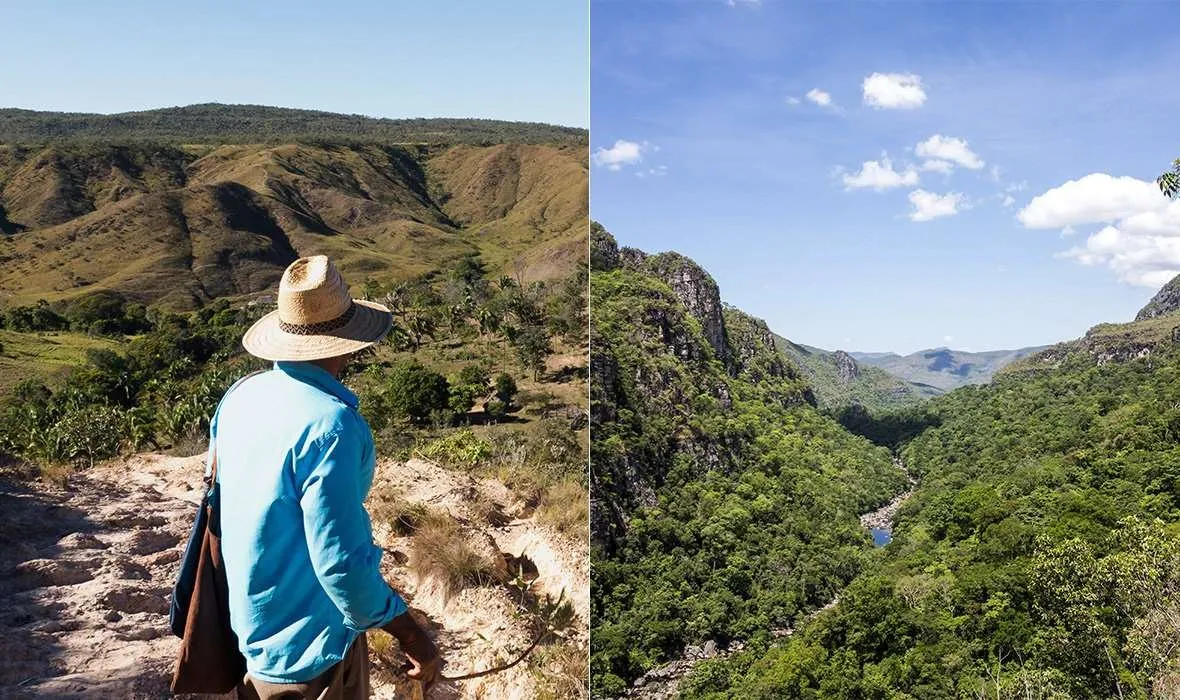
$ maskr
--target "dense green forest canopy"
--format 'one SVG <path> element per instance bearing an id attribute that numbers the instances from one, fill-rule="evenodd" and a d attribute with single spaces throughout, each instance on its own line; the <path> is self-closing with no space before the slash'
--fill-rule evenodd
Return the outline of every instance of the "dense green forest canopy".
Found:
<path id="1" fill-rule="evenodd" d="M 913 698 L 1171 698 L 1180 692 L 1180 350 L 1166 345 L 1139 359 L 1101 362 L 1085 351 L 1073 352 L 1055 367 L 1001 374 L 991 385 L 959 389 L 906 416 L 894 417 L 874 427 L 880 440 L 909 439 L 901 454 L 922 484 L 901 511 L 886 555 L 864 571 L 842 592 L 839 604 L 787 643 L 704 664 L 690 683 L 686 697 Z M 849 422 L 862 429 L 874 429 L 862 414 Z"/>
<path id="2" fill-rule="evenodd" d="M 732 308 L 725 313 L 729 368 L 716 355 L 689 311 L 665 281 L 636 268 L 592 271 L 592 366 L 618 381 L 592 381 L 594 494 L 600 510 L 625 508 L 625 528 L 594 547 L 592 563 L 592 674 L 595 691 L 615 696 L 644 671 L 680 656 L 686 645 L 735 640 L 770 640 L 775 630 L 791 628 L 834 597 L 872 555 L 871 540 L 858 523 L 857 514 L 880 505 L 904 487 L 905 477 L 892 465 L 888 451 L 850 433 L 819 411 L 798 372 L 776 351 L 766 326 Z M 639 505 L 624 507 L 639 492 Z"/>
<path id="3" fill-rule="evenodd" d="M 149 141 L 173 143 L 222 143 L 353 142 L 475 144 L 486 145 L 504 143 L 539 144 L 586 144 L 589 135 L 585 129 L 536 123 L 480 119 L 437 118 L 384 119 L 319 111 L 252 105 L 230 105 L 212 103 L 107 115 L 95 114 L 35 111 L 20 109 L 0 109 L 0 143 L 29 144 L 106 141 Z"/>

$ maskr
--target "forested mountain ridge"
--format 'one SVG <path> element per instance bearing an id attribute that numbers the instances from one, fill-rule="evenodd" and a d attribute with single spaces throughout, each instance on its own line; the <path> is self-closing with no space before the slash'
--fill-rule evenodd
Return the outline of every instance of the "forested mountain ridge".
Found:
<path id="1" fill-rule="evenodd" d="M 829 602 L 871 554 L 871 539 L 858 523 L 857 515 L 882 504 L 905 487 L 905 477 L 893 464 L 887 451 L 851 434 L 815 408 L 816 398 L 799 371 L 774 345 L 774 337 L 764 322 L 722 304 L 715 282 L 694 262 L 676 254 L 651 255 L 618 246 L 612 236 L 595 223 L 591 231 L 592 621 L 595 637 L 591 671 L 596 693 L 619 696 L 643 672 L 682 655 L 686 647 L 711 641 L 723 648 L 734 641 L 767 640 Z"/>
<path id="2" fill-rule="evenodd" d="M 330 143 L 374 142 L 412 144 L 422 143 L 490 145 L 500 143 L 585 145 L 589 136 L 585 129 L 545 124 L 484 119 L 441 118 L 387 119 L 310 110 L 254 105 L 233 105 L 209 103 L 114 114 L 69 113 L 6 108 L 0 110 L 0 143 L 33 144 L 97 141 L 144 141 L 173 143 L 285 143 L 295 141 Z"/>
<path id="3" fill-rule="evenodd" d="M 685 687 L 684 698 L 766 697 L 831 698 L 1180 698 L 1180 342 L 1180 316 L 1164 316 L 1122 324 L 1100 324 L 1080 339 L 1059 344 L 1007 366 L 986 385 L 963 387 L 903 413 L 881 416 L 881 433 L 898 432 L 901 457 L 921 483 L 899 513 L 885 556 L 864 569 L 841 594 L 839 603 L 781 645 L 759 648 L 701 665 Z"/>
<path id="4" fill-rule="evenodd" d="M 586 147 L 518 144 L 407 146 L 381 144 L 317 145 L 310 144 L 177 146 L 147 142 L 124 144 L 105 142 L 38 147 L 0 146 L 0 296 L 7 305 L 70 298 L 109 289 L 137 302 L 190 310 L 218 297 L 243 297 L 272 288 L 287 263 L 302 254 L 328 253 L 350 280 L 402 281 L 445 268 L 463 258 L 478 254 L 490 273 L 509 275 L 527 282 L 568 276 L 585 255 L 588 200 Z"/>

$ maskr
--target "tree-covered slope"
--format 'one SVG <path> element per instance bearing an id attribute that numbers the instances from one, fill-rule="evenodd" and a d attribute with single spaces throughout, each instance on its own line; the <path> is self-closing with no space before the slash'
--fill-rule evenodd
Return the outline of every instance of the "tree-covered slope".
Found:
<path id="1" fill-rule="evenodd" d="M 1180 349 L 1173 339 L 1178 317 L 1099 327 L 1080 340 L 1062 344 L 1012 365 L 986 386 L 960 388 L 925 405 L 929 427 L 901 450 L 909 469 L 921 478 L 920 486 L 901 511 L 885 556 L 850 583 L 836 607 L 781 646 L 758 649 L 699 670 L 687 697 L 914 698 L 1174 698 L 1180 694 Z"/>
<path id="2" fill-rule="evenodd" d="M 679 656 L 687 645 L 713 640 L 724 646 L 733 640 L 769 639 L 775 630 L 794 626 L 805 614 L 826 604 L 860 568 L 872 542 L 859 525 L 856 515 L 879 505 L 903 487 L 904 477 L 892 464 L 887 451 L 849 433 L 816 409 L 812 392 L 796 368 L 777 351 L 766 323 L 733 309 L 722 309 L 715 283 L 693 262 L 675 254 L 649 255 L 617 247 L 608 233 L 596 226 L 592 233 L 591 272 L 592 343 L 591 370 L 593 572 L 592 595 L 592 674 L 597 692 L 615 696 L 645 670 Z"/>
<path id="3" fill-rule="evenodd" d="M 115 114 L 66 113 L 17 109 L 0 109 L 0 143 L 35 144 L 90 141 L 137 140 L 176 143 L 282 143 L 291 141 L 473 144 L 518 143 L 545 144 L 586 144 L 587 130 L 544 124 L 481 119 L 436 118 L 426 119 L 384 119 L 319 111 L 254 105 L 231 105 L 210 103 Z"/>

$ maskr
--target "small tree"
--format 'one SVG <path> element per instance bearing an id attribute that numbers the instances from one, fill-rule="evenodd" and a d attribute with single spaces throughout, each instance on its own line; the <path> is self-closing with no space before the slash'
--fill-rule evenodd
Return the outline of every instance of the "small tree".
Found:
<path id="1" fill-rule="evenodd" d="M 450 398 L 449 405 L 452 411 L 457 414 L 463 414 L 470 410 L 478 399 L 487 395 L 489 387 L 489 380 L 486 370 L 479 365 L 467 365 L 459 373 L 449 379 Z"/>
<path id="2" fill-rule="evenodd" d="M 515 380 L 508 373 L 500 373 L 495 380 L 495 397 L 506 406 L 510 405 L 518 390 Z"/>
<path id="3" fill-rule="evenodd" d="M 387 397 L 389 408 L 397 415 L 408 418 L 415 422 L 422 422 L 429 418 L 433 413 L 447 409 L 450 397 L 447 380 L 442 375 L 432 371 L 414 360 L 402 360 L 394 366 L 389 376 Z"/>
<path id="4" fill-rule="evenodd" d="M 516 351 L 518 359 L 524 366 L 532 371 L 534 381 L 538 381 L 541 373 L 544 369 L 546 360 L 551 351 L 550 341 L 546 329 L 543 325 L 530 325 L 512 329 L 508 339 Z"/>

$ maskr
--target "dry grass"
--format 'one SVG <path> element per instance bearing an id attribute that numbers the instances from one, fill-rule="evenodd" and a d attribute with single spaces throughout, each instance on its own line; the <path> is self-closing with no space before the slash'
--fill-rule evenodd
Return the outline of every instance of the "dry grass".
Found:
<path id="1" fill-rule="evenodd" d="M 410 545 L 409 568 L 421 582 L 430 579 L 440 582 L 446 597 L 451 597 L 469 585 L 485 585 L 501 583 L 502 573 L 491 555 L 476 551 L 463 531 L 453 520 L 440 518 L 421 522 L 415 531 Z"/>
<path id="2" fill-rule="evenodd" d="M 374 522 L 387 524 L 395 534 L 402 536 L 413 534 L 424 526 L 439 525 L 449 522 L 448 517 L 423 503 L 410 501 L 401 496 L 399 492 L 391 487 L 386 487 L 373 492 L 369 498 L 368 509 Z"/>
<path id="3" fill-rule="evenodd" d="M 556 485 L 547 490 L 542 499 L 536 515 L 538 521 L 557 530 L 566 535 L 585 535 L 588 530 L 589 508 L 588 491 L 578 482 L 564 482 Z"/>
<path id="4" fill-rule="evenodd" d="M 530 664 L 533 674 L 537 677 L 538 683 L 536 696 L 538 700 L 564 700 L 589 698 L 589 667 L 588 650 L 574 643 L 568 641 L 541 649 L 534 656 Z"/>

